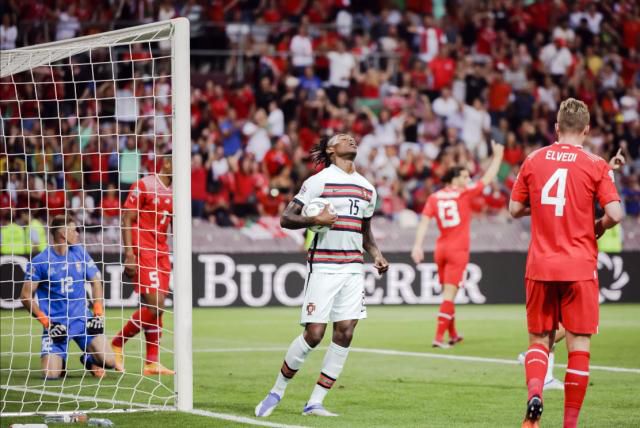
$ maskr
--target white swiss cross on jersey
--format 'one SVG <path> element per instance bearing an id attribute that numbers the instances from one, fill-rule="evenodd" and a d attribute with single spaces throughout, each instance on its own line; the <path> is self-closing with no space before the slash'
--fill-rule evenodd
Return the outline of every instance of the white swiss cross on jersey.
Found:
<path id="1" fill-rule="evenodd" d="M 363 273 L 363 248 L 362 225 L 363 219 L 368 219 L 372 217 L 375 209 L 377 195 L 374 187 L 362 176 L 356 172 L 349 174 L 335 165 L 331 165 L 305 181 L 298 194 L 294 197 L 294 201 L 303 206 L 315 198 L 321 197 L 330 201 L 336 209 L 338 218 L 332 229 L 325 233 L 318 234 L 316 246 L 309 251 L 308 260 L 312 265 L 313 272 L 332 273 Z"/>

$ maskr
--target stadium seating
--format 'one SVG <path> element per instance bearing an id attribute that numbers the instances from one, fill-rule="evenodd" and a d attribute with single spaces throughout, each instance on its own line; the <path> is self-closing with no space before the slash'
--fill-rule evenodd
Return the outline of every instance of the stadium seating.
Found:
<path id="1" fill-rule="evenodd" d="M 119 8 L 108 2 L 77 1 L 66 1 L 63 9 L 33 8 L 30 2 L 9 3 L 4 9 L 3 34 L 14 34 L 2 40 L 3 49 L 70 37 L 182 15 L 192 20 L 192 128 L 193 150 L 192 191 L 194 216 L 222 227 L 246 227 L 258 218 L 277 216 L 305 178 L 315 171 L 308 158 L 309 149 L 321 136 L 337 132 L 350 132 L 360 140 L 358 167 L 376 186 L 380 195 L 379 214 L 400 225 L 408 210 L 419 213 L 428 195 L 441 185 L 440 178 L 449 165 L 464 164 L 475 174 L 483 169 L 491 138 L 508 145 L 498 182 L 473 203 L 476 216 L 487 224 L 504 222 L 509 193 L 522 159 L 534 149 L 554 142 L 553 117 L 559 99 L 572 94 L 586 101 L 592 112 L 592 132 L 586 149 L 608 158 L 621 147 L 629 162 L 618 182 L 628 216 L 640 216 L 640 121 L 638 111 L 640 76 L 638 8 L 629 3 L 597 2 L 595 8 L 579 3 L 541 1 L 507 10 L 500 6 L 488 11 L 480 1 L 463 10 L 431 9 L 431 2 L 408 2 L 405 10 L 383 8 L 384 2 L 354 2 L 350 7 L 341 7 L 342 2 L 309 2 L 267 1 L 261 10 L 242 9 L 243 1 L 225 10 L 222 2 L 125 2 Z M 101 209 L 107 187 L 120 185 L 117 166 L 127 141 L 102 141 L 98 149 L 95 134 L 108 133 L 111 126 L 128 126 L 115 116 L 113 123 L 50 121 L 29 123 L 31 135 L 19 135 L 15 122 L 5 120 L 7 154 L 36 154 L 33 134 L 58 135 L 67 152 L 79 144 L 83 174 L 49 174 L 49 180 L 17 174 L 6 174 L 6 170 L 36 170 L 35 165 L 0 165 L 0 208 L 21 207 L 57 209 L 61 203 L 70 208 L 79 197 L 92 199 L 85 224 L 99 226 L 113 222 L 114 205 Z M 23 113 L 38 106 L 28 84 L 18 94 L 10 93 L 11 85 L 3 85 L 2 99 L 18 98 Z M 123 77 L 113 95 L 107 87 L 97 87 L 95 97 L 112 104 L 132 90 Z M 153 148 L 143 139 L 137 140 L 141 173 L 152 170 Z M 129 61 L 147 53 L 134 47 L 133 52 L 120 52 L 121 76 Z M 61 170 L 72 161 L 49 157 L 49 170 Z M 41 90 L 52 91 L 51 76 L 40 75 Z M 57 96 L 63 100 L 70 85 L 59 85 Z M 305 4 L 305 10 L 295 10 L 295 4 Z M 139 103 L 140 113 L 149 106 Z M 91 189 L 82 195 L 78 188 Z M 78 116 L 90 116 L 88 109 Z"/>

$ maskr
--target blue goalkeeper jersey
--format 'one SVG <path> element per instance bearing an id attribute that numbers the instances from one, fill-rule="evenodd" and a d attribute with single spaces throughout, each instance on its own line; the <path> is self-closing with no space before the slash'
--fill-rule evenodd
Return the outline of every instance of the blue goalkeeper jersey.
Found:
<path id="1" fill-rule="evenodd" d="M 28 263 L 25 276 L 25 281 L 38 282 L 36 293 L 39 306 L 44 313 L 48 315 L 51 321 L 67 324 L 75 319 L 86 317 L 87 301 L 85 289 L 85 282 L 95 279 L 99 272 L 92 258 L 81 245 L 68 246 L 67 255 L 60 255 L 55 252 L 52 247 L 48 247 Z"/>

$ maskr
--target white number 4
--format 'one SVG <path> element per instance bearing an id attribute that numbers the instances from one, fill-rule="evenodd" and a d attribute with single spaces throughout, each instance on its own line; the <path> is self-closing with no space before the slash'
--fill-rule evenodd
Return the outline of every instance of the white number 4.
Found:
<path id="1" fill-rule="evenodd" d="M 555 205 L 555 216 L 563 216 L 564 212 L 564 207 L 566 203 L 565 192 L 567 175 L 568 171 L 566 168 L 558 168 L 548 180 L 543 187 L 541 197 L 541 203 L 544 205 Z M 558 183 L 556 197 L 550 196 L 550 192 L 556 183 Z"/>

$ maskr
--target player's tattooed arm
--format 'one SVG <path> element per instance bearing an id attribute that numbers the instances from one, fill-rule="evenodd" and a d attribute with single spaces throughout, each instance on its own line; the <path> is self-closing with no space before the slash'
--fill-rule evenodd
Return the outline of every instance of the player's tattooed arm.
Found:
<path id="1" fill-rule="evenodd" d="M 295 201 L 291 201 L 285 209 L 281 217 L 280 223 L 283 228 L 290 229 L 299 229 L 306 228 L 317 225 L 326 226 L 331 226 L 335 223 L 337 216 L 329 212 L 328 206 L 319 214 L 315 217 L 309 217 L 302 215 L 302 208 L 304 207 Z"/>
<path id="2" fill-rule="evenodd" d="M 364 218 L 363 221 L 363 248 L 373 257 L 374 261 L 374 267 L 378 270 L 379 275 L 387 271 L 389 267 L 389 264 L 380 251 L 375 241 L 372 230 L 371 225 L 371 218 Z"/>
<path id="3" fill-rule="evenodd" d="M 280 223 L 283 228 L 290 229 L 297 229 L 306 228 L 314 225 L 312 218 L 303 216 L 302 211 L 303 206 L 298 203 L 292 200 L 285 209 L 281 217 Z"/>

